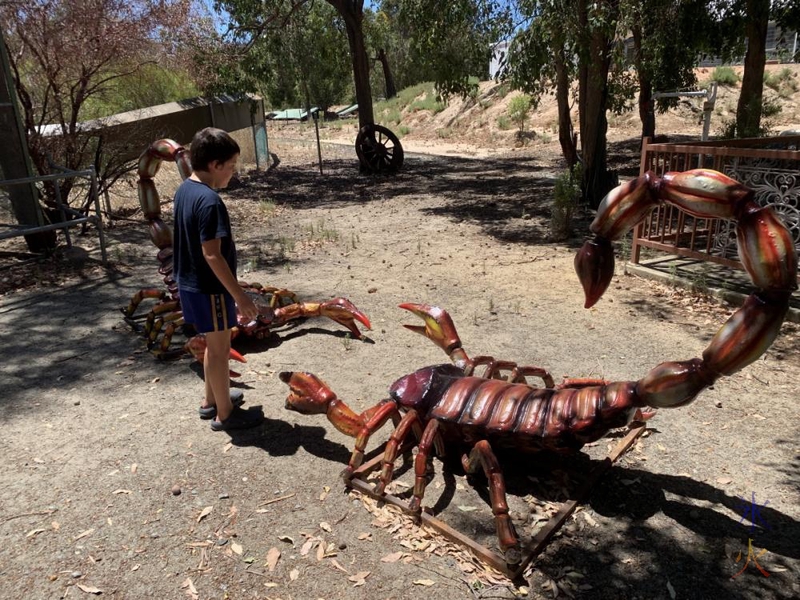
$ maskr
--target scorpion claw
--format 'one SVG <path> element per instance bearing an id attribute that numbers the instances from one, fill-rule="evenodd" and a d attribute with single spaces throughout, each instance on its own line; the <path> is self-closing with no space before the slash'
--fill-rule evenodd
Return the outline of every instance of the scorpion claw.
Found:
<path id="1" fill-rule="evenodd" d="M 355 339 L 359 339 L 363 336 L 355 324 L 356 320 L 369 330 L 371 330 L 371 324 L 367 316 L 362 312 L 351 302 L 344 298 L 336 298 L 331 300 L 324 302 L 319 305 L 320 315 L 327 317 L 339 323 L 349 329 Z"/>
<path id="2" fill-rule="evenodd" d="M 450 316 L 446 311 L 438 307 L 423 304 L 403 303 L 398 306 L 416 315 L 424 320 L 425 326 L 411 325 L 403 325 L 407 329 L 424 335 L 449 354 L 455 349 L 461 347 L 461 341 Z"/>

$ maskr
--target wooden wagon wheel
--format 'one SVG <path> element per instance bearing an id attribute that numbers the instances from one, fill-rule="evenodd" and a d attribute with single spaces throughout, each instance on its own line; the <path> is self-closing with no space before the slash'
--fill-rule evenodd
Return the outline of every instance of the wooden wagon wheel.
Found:
<path id="1" fill-rule="evenodd" d="M 373 124 L 362 127 L 357 136 L 355 146 L 357 155 L 363 169 L 374 173 L 381 172 L 395 172 L 402 167 L 404 160 L 404 152 L 398 138 L 388 129 L 382 126 Z"/>

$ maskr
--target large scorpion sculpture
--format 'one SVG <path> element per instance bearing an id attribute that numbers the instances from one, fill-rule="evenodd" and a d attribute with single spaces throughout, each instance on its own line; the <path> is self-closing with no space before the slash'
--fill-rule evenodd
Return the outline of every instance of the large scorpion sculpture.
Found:
<path id="1" fill-rule="evenodd" d="M 161 202 L 153 180 L 164 160 L 175 162 L 183 180 L 190 176 L 192 171 L 187 150 L 172 139 L 161 139 L 150 145 L 139 158 L 138 173 L 138 194 L 141 207 L 149 225 L 151 239 L 159 251 L 157 255 L 166 289 L 148 288 L 138 291 L 122 311 L 127 322 L 138 330 L 137 321 L 144 319 L 144 324 L 141 328 L 148 341 L 148 347 L 158 358 L 171 358 L 189 351 L 201 364 L 206 346 L 204 336 L 195 334 L 182 348 L 171 348 L 173 335 L 181 326 L 191 335 L 191 325 L 184 322 L 180 306 L 177 284 L 172 276 L 173 262 L 172 230 L 161 218 Z M 345 326 L 357 340 L 362 337 L 355 320 L 370 329 L 370 321 L 353 303 L 344 298 L 336 298 L 320 303 L 298 302 L 295 294 L 287 290 L 239 281 L 239 283 L 260 309 L 258 318 L 249 322 L 237 314 L 237 326 L 232 329 L 232 336 L 242 335 L 259 339 L 267 337 L 272 329 L 299 318 L 320 316 L 327 317 Z M 143 299 L 155 299 L 156 303 L 149 312 L 137 316 L 136 312 Z M 241 362 L 246 361 L 237 351 L 231 350 L 231 357 Z"/>
<path id="2" fill-rule="evenodd" d="M 597 379 L 566 379 L 558 386 L 544 369 L 483 357 L 468 358 L 448 313 L 439 308 L 418 304 L 399 305 L 424 319 L 425 326 L 404 326 L 429 338 L 446 352 L 454 364 L 428 366 L 397 380 L 389 389 L 389 397 L 357 415 L 314 374 L 283 371 L 279 377 L 291 387 L 285 407 L 303 414 L 326 414 L 332 425 L 345 434 L 356 438 L 355 448 L 343 476 L 347 482 L 362 461 L 369 438 L 391 418 L 396 427 L 386 446 L 376 492 L 382 495 L 392 476 L 394 462 L 410 431 L 422 431 L 414 464 L 415 480 L 410 509 L 420 512 L 432 448 L 441 454 L 445 449 L 462 451 L 462 466 L 470 474 L 483 470 L 488 480 L 499 543 L 510 566 L 520 563 L 520 544 L 509 515 L 503 475 L 493 449 L 510 449 L 523 452 L 541 450 L 572 452 L 606 434 L 609 430 L 627 425 L 645 407 L 662 408 L 684 406 L 722 375 L 731 375 L 757 359 L 773 343 L 788 309 L 790 295 L 797 287 L 797 259 L 791 236 L 770 208 L 760 208 L 753 200 L 753 191 L 720 173 L 706 169 L 666 174 L 661 178 L 649 173 L 612 190 L 604 199 L 590 228 L 597 236 L 586 243 L 576 256 L 575 265 L 586 294 L 586 308 L 597 302 L 609 284 L 614 268 L 612 241 L 620 238 L 661 201 L 675 204 L 699 218 L 736 218 L 740 257 L 757 289 L 714 336 L 701 358 L 660 364 L 638 381 L 609 382 Z M 526 375 L 543 379 L 544 389 L 527 384 Z M 473 373 L 480 364 L 486 367 L 481 377 Z"/>

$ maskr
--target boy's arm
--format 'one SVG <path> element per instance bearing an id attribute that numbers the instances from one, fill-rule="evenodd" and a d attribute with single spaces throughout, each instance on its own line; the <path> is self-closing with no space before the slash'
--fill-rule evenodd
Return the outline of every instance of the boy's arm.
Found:
<path id="1" fill-rule="evenodd" d="M 258 315 L 258 310 L 253 301 L 243 290 L 238 283 L 225 259 L 221 253 L 221 239 L 218 238 L 202 242 L 202 250 L 204 258 L 215 275 L 232 296 L 237 305 L 239 313 L 249 320 L 255 319 Z"/>

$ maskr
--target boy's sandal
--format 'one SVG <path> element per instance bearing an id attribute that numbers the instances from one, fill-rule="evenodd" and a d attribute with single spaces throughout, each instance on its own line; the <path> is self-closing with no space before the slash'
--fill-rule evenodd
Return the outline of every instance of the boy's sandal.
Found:
<path id="1" fill-rule="evenodd" d="M 241 406 L 244 402 L 244 394 L 242 390 L 238 389 L 230 389 L 230 400 L 234 408 Z M 205 407 L 199 406 L 198 411 L 200 418 L 206 420 L 215 418 L 217 413 L 217 409 L 215 405 L 213 406 Z"/>
<path id="2" fill-rule="evenodd" d="M 225 431 L 241 429 L 246 429 L 258 426 L 263 422 L 263 414 L 259 411 L 251 411 L 245 410 L 239 407 L 235 407 L 227 419 L 223 421 L 212 420 L 210 424 L 212 431 Z"/>

